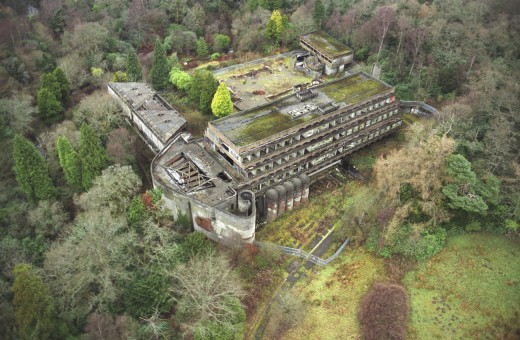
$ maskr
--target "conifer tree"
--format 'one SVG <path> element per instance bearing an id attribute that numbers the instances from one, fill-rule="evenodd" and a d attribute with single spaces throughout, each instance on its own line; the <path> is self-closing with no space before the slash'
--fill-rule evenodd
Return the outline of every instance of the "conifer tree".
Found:
<path id="1" fill-rule="evenodd" d="M 272 40 L 276 43 L 278 43 L 280 39 L 283 32 L 284 27 L 281 14 L 278 10 L 274 10 L 266 26 L 265 32 L 264 33 L 266 37 L 267 38 Z"/>
<path id="2" fill-rule="evenodd" d="M 169 67 L 165 49 L 160 40 L 156 40 L 155 44 L 155 48 L 153 54 L 153 58 L 151 72 L 151 82 L 154 89 L 159 91 L 164 89 L 167 85 L 169 76 Z"/>
<path id="3" fill-rule="evenodd" d="M 13 141 L 13 156 L 15 163 L 14 169 L 17 180 L 22 190 L 30 200 L 35 201 L 48 199 L 54 196 L 54 189 L 52 181 L 48 174 L 47 165 L 43 156 L 32 143 L 20 135 L 16 135 Z"/>
<path id="4" fill-rule="evenodd" d="M 40 89 L 41 89 L 45 88 L 49 90 L 60 103 L 61 101 L 61 92 L 60 85 L 56 77 L 53 73 L 46 73 L 42 75 L 41 80 L 41 84 Z"/>
<path id="5" fill-rule="evenodd" d="M 322 1 L 320 0 L 315 0 L 314 5 L 312 13 L 313 20 L 317 29 L 321 29 L 323 21 L 325 14 L 325 6 L 324 6 Z"/>
<path id="6" fill-rule="evenodd" d="M 138 56 L 137 56 L 136 52 L 132 49 L 129 53 L 127 57 L 126 70 L 127 77 L 129 81 L 135 82 L 142 81 L 142 68 L 139 62 Z"/>
<path id="7" fill-rule="evenodd" d="M 23 338 L 47 339 L 51 338 L 54 326 L 54 310 L 50 294 L 42 279 L 32 271 L 32 265 L 21 263 L 15 266 L 13 271 L 14 277 L 14 281 L 12 289 L 14 295 L 13 300 L 13 304 L 15 308 L 15 319 Z"/>
<path id="8" fill-rule="evenodd" d="M 192 83 L 189 89 L 188 94 L 190 100 L 199 103 L 199 107 L 200 111 L 206 114 L 211 114 L 211 103 L 215 93 L 218 87 L 218 82 L 210 71 L 204 69 L 200 69 L 195 72 Z"/>
<path id="9" fill-rule="evenodd" d="M 78 189 L 82 187 L 82 163 L 79 154 L 75 151 L 70 142 L 67 138 L 63 136 L 59 136 L 57 139 L 56 144 L 60 164 L 64 172 L 65 178 L 67 183 L 72 186 Z"/>
<path id="10" fill-rule="evenodd" d="M 37 100 L 38 110 L 38 114 L 40 118 L 45 124 L 50 125 L 61 120 L 63 117 L 63 107 L 52 92 L 48 88 L 44 87 L 38 93 Z"/>
<path id="11" fill-rule="evenodd" d="M 233 105 L 230 93 L 226 86 L 224 82 L 221 82 L 214 96 L 211 104 L 211 108 L 213 113 L 217 118 L 221 118 L 227 116 L 233 112 Z"/>
<path id="12" fill-rule="evenodd" d="M 64 107 L 66 107 L 70 102 L 70 91 L 71 87 L 70 82 L 62 68 L 58 67 L 54 69 L 53 74 L 55 78 L 59 88 L 60 94 L 60 100 Z"/>
<path id="13" fill-rule="evenodd" d="M 108 156 L 106 151 L 102 145 L 100 140 L 89 125 L 83 124 L 80 130 L 80 156 L 82 164 L 82 185 L 85 190 L 91 189 L 94 180 L 108 164 Z"/>
<path id="14" fill-rule="evenodd" d="M 197 47 L 196 52 L 197 50 L 197 56 L 201 58 L 205 58 L 207 57 L 209 52 L 207 43 L 206 42 L 204 39 L 205 38 L 200 37 L 197 41 Z"/>

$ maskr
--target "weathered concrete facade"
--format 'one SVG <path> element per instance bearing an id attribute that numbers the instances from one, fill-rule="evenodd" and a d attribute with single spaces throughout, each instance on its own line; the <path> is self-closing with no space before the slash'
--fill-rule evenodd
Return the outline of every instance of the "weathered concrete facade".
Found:
<path id="1" fill-rule="evenodd" d="M 399 103 L 395 98 L 393 87 L 364 73 L 358 73 L 325 83 L 311 82 L 309 86 L 295 85 L 292 93 L 281 98 L 209 123 L 203 139 L 195 140 L 185 130 L 186 120 L 147 85 L 139 83 L 109 83 L 108 91 L 122 107 L 127 119 L 138 131 L 156 155 L 151 164 L 153 185 L 163 191 L 165 204 L 170 209 L 175 220 L 185 223 L 218 242 L 253 242 L 258 221 L 272 221 L 287 211 L 297 208 L 308 201 L 311 176 L 337 164 L 349 154 L 390 134 L 402 125 Z M 352 61 L 352 51 L 320 31 L 301 37 L 302 46 L 309 48 L 302 57 L 315 72 L 341 72 L 344 66 Z"/>
<path id="2" fill-rule="evenodd" d="M 343 72 L 348 64 L 353 63 L 353 51 L 346 46 L 323 31 L 317 31 L 300 36 L 300 46 L 310 53 L 324 65 L 324 73 L 327 75 L 331 75 Z M 316 66 L 310 68 L 316 70 Z"/>
<path id="3" fill-rule="evenodd" d="M 294 189 L 301 186 L 299 182 L 294 183 L 293 179 L 306 174 L 310 175 L 336 163 L 349 154 L 395 131 L 402 123 L 397 101 L 392 87 L 365 74 L 361 73 L 301 91 L 265 106 L 249 110 L 209 123 L 205 136 L 206 143 L 225 158 L 230 165 L 244 177 L 237 187 L 250 189 L 263 199 L 263 193 L 272 188 L 276 190 L 278 195 L 277 212 L 293 209 L 295 200 Z M 296 195 L 296 205 L 308 197 L 308 187 Z M 262 202 L 259 208 L 265 218 L 269 218 L 268 203 Z M 274 191 L 269 196 L 274 197 Z"/>

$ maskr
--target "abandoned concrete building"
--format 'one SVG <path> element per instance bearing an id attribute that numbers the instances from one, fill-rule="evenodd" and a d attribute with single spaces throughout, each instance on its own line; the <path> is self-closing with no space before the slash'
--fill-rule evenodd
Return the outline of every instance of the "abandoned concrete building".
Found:
<path id="1" fill-rule="evenodd" d="M 394 132 L 402 123 L 399 104 L 394 95 L 393 87 L 364 73 L 357 73 L 314 86 L 295 85 L 292 93 L 263 105 L 242 111 L 209 123 L 203 138 L 195 139 L 185 130 L 186 124 L 184 118 L 144 83 L 109 83 L 108 89 L 122 107 L 129 122 L 133 125 L 156 153 L 151 165 L 153 185 L 163 191 L 166 204 L 176 220 L 190 223 L 194 229 L 217 241 L 253 242 L 258 222 L 272 220 L 308 201 L 310 180 L 315 174 L 339 163 L 349 154 Z M 340 63 L 325 59 L 326 67 L 342 69 L 353 57 L 350 52 L 340 55 Z M 330 58 L 329 49 L 312 47 L 323 54 L 319 58 Z M 308 35 L 301 38 L 311 40 Z"/>

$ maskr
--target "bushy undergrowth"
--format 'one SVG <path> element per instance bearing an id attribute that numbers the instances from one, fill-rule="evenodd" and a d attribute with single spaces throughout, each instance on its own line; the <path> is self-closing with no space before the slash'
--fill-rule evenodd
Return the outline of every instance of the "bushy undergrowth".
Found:
<path id="1" fill-rule="evenodd" d="M 367 249 L 375 252 L 382 257 L 389 258 L 396 254 L 399 254 L 407 258 L 419 261 L 423 261 L 439 253 L 444 247 L 447 237 L 447 231 L 442 228 L 437 228 L 433 230 L 427 229 L 422 232 L 416 237 L 410 237 L 413 231 L 411 225 L 406 224 L 398 230 L 391 243 L 386 243 L 381 240 L 379 233 L 373 232 L 367 240 L 366 245 Z"/>
<path id="2" fill-rule="evenodd" d="M 363 338 L 367 340 L 392 339 L 405 339 L 406 335 L 409 310 L 408 296 L 404 287 L 396 284 L 380 283 L 376 283 L 364 298 L 361 304 L 360 319 Z"/>

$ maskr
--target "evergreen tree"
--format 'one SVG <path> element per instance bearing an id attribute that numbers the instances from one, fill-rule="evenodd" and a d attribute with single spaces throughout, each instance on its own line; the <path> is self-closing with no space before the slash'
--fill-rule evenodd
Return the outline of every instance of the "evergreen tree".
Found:
<path id="1" fill-rule="evenodd" d="M 70 142 L 67 138 L 63 136 L 59 136 L 57 139 L 56 144 L 60 164 L 64 172 L 65 178 L 67 183 L 72 186 L 78 189 L 82 187 L 82 164 L 81 159 L 79 155 L 73 148 Z"/>
<path id="2" fill-rule="evenodd" d="M 61 101 L 61 90 L 60 85 L 56 77 L 53 73 L 46 73 L 42 75 L 40 89 L 44 89 L 45 88 L 49 90 L 60 103 Z"/>
<path id="3" fill-rule="evenodd" d="M 54 196 L 54 189 L 52 181 L 48 174 L 47 165 L 43 156 L 32 143 L 20 135 L 16 135 L 13 142 L 13 156 L 15 163 L 14 169 L 17 180 L 22 190 L 30 200 L 35 201 L 48 199 Z"/>
<path id="4" fill-rule="evenodd" d="M 321 29 L 323 21 L 325 14 L 325 6 L 324 6 L 322 1 L 320 0 L 315 0 L 314 5 L 312 13 L 313 20 L 317 29 Z"/>
<path id="5" fill-rule="evenodd" d="M 268 22 L 267 23 L 264 34 L 265 34 L 266 38 L 270 39 L 276 43 L 278 43 L 280 39 L 283 32 L 284 27 L 282 17 L 279 11 L 278 10 L 274 10 Z"/>
<path id="6" fill-rule="evenodd" d="M 221 118 L 227 116 L 233 112 L 233 105 L 230 93 L 226 86 L 224 82 L 221 82 L 214 96 L 211 104 L 211 108 L 213 113 L 217 118 Z"/>
<path id="7" fill-rule="evenodd" d="M 189 90 L 188 95 L 191 101 L 198 102 L 200 111 L 206 114 L 211 114 L 211 103 L 214 95 L 218 87 L 218 82 L 210 71 L 204 69 L 200 69 L 195 71 L 193 79 L 192 84 Z"/>
<path id="8" fill-rule="evenodd" d="M 47 339 L 51 338 L 54 326 L 54 309 L 50 294 L 42 279 L 32 271 L 32 265 L 21 263 L 15 266 L 13 270 L 14 278 L 12 289 L 14 295 L 13 300 L 13 304 L 15 308 L 15 316 L 16 322 L 23 337 L 27 339 L 31 338 L 38 339 Z"/>
<path id="9" fill-rule="evenodd" d="M 138 56 L 137 56 L 136 52 L 132 49 L 129 53 L 127 57 L 126 70 L 127 77 L 129 81 L 135 82 L 142 81 L 142 68 L 139 62 Z"/>
<path id="10" fill-rule="evenodd" d="M 281 8 L 282 4 L 282 0 L 261 0 L 261 5 L 268 10 L 272 11 Z"/>
<path id="11" fill-rule="evenodd" d="M 108 156 L 106 151 L 102 145 L 100 140 L 89 125 L 83 124 L 80 130 L 80 156 L 82 164 L 82 185 L 85 190 L 91 189 L 94 180 L 108 164 Z"/>
<path id="12" fill-rule="evenodd" d="M 38 93 L 37 100 L 38 110 L 38 114 L 40 118 L 45 124 L 50 125 L 61 120 L 63 116 L 64 109 L 60 102 L 56 99 L 55 95 L 49 89 L 44 87 Z"/>
<path id="13" fill-rule="evenodd" d="M 70 102 L 70 96 L 71 84 L 62 68 L 58 67 L 54 69 L 53 74 L 54 75 L 58 85 L 60 93 L 60 98 L 61 102 L 65 108 Z"/>
<path id="14" fill-rule="evenodd" d="M 200 37 L 197 41 L 197 47 L 196 52 L 197 50 L 197 56 L 200 58 L 205 58 L 207 57 L 209 53 L 208 46 L 204 38 Z"/>
<path id="15" fill-rule="evenodd" d="M 165 49 L 160 40 L 156 40 L 155 44 L 155 48 L 153 54 L 153 58 L 151 72 L 151 82 L 154 89 L 159 91 L 165 89 L 166 85 L 167 87 L 169 72 L 169 67 Z"/>

